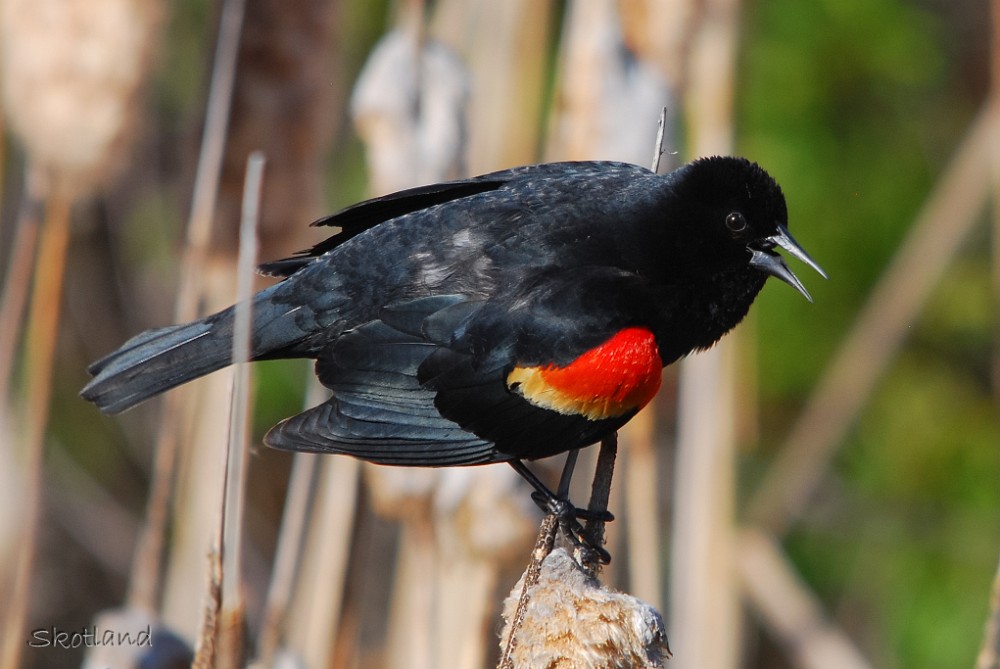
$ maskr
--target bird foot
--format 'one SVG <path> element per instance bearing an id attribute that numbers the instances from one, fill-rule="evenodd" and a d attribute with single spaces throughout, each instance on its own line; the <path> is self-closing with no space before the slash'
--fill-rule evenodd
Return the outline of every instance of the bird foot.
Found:
<path id="1" fill-rule="evenodd" d="M 560 498 L 552 494 L 536 491 L 531 494 L 532 499 L 543 512 L 555 515 L 561 519 L 572 517 L 573 519 L 607 523 L 615 520 L 614 516 L 609 510 L 597 511 L 573 506 L 569 500 Z"/>
<path id="2" fill-rule="evenodd" d="M 610 553 L 590 537 L 580 522 L 581 518 L 590 522 L 610 522 L 614 520 L 614 515 L 607 511 L 595 511 L 575 507 L 569 500 L 537 491 L 531 497 L 543 512 L 556 516 L 560 530 L 566 538 L 577 550 L 596 553 L 596 560 L 605 565 L 610 564 L 611 558 Z"/>

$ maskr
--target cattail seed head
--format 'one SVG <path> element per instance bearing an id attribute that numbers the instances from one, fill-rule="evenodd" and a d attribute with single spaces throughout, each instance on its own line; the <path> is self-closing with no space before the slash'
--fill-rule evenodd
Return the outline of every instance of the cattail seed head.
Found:
<path id="1" fill-rule="evenodd" d="M 162 4 L 154 0 L 0 0 L 0 76 L 4 111 L 24 145 L 32 165 L 46 176 L 53 187 L 69 197 L 80 197 L 111 179 L 121 168 L 139 118 L 138 94 L 152 64 L 154 38 L 162 13 Z"/>

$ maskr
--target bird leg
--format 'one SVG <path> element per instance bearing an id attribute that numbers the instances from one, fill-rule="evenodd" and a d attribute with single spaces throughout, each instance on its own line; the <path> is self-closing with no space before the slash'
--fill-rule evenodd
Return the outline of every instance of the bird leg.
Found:
<path id="1" fill-rule="evenodd" d="M 558 498 L 569 499 L 569 491 L 572 478 L 578 458 L 579 453 L 579 449 L 573 449 L 568 452 L 556 494 Z"/>
<path id="2" fill-rule="evenodd" d="M 595 545 L 588 540 L 580 519 L 591 521 L 610 522 L 615 518 L 609 511 L 597 512 L 575 507 L 568 499 L 568 491 L 576 461 L 577 451 L 573 450 L 569 454 L 560 479 L 558 493 L 554 493 L 520 460 L 509 461 L 510 466 L 535 489 L 532 498 L 542 511 L 555 516 L 563 533 L 573 545 L 595 551 L 603 565 L 610 562 L 610 554 L 601 546 Z"/>
<path id="3" fill-rule="evenodd" d="M 573 506 L 568 498 L 568 489 L 576 459 L 575 455 L 576 451 L 570 451 L 571 455 L 562 472 L 558 494 L 553 492 L 520 460 L 512 460 L 507 463 L 526 481 L 535 489 L 532 498 L 542 511 L 556 515 L 591 521 L 611 522 L 615 519 L 613 514 L 607 511 L 594 511 Z"/>

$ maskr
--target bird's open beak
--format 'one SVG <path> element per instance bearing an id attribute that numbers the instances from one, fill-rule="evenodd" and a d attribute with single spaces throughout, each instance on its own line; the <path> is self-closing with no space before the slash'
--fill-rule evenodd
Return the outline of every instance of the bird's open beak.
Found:
<path id="1" fill-rule="evenodd" d="M 781 248 L 819 273 L 823 278 L 827 278 L 826 273 L 792 237 L 785 226 L 778 224 L 778 233 L 764 240 L 763 249 L 755 248 L 748 248 L 752 254 L 750 265 L 787 283 L 797 290 L 807 299 L 812 302 L 811 296 L 796 276 L 789 268 L 782 257 L 769 250 L 776 246 Z"/>

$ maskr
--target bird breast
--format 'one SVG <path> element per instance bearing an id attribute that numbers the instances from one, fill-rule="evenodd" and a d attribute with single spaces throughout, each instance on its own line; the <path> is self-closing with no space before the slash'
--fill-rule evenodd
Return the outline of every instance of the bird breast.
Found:
<path id="1" fill-rule="evenodd" d="M 617 417 L 642 408 L 653 398 L 660 387 L 662 363 L 653 333 L 643 328 L 631 327 L 622 330 L 600 345 L 584 353 L 565 366 L 516 366 L 507 376 L 507 386 L 534 405 L 569 415 L 581 415 L 593 421 Z"/>

